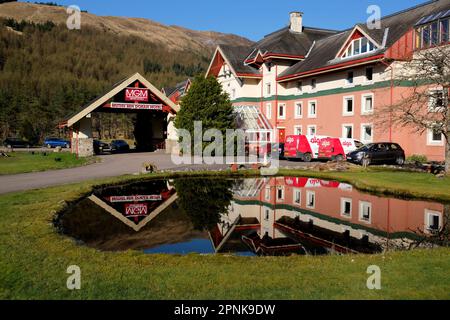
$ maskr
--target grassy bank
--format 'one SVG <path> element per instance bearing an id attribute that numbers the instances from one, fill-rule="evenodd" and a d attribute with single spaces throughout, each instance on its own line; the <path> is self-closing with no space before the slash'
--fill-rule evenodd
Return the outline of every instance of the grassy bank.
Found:
<path id="1" fill-rule="evenodd" d="M 50 151 L 46 153 L 40 152 L 36 152 L 33 154 L 30 152 L 17 152 L 9 153 L 10 157 L 0 157 L 0 175 L 24 173 L 59 169 L 70 168 L 85 165 L 93 162 L 95 158 L 78 158 L 73 154 L 64 152 L 60 153 L 54 153 Z"/>
<path id="2" fill-rule="evenodd" d="M 63 200 L 72 201 L 89 192 L 94 184 L 86 182 L 79 184 L 52 188 L 23 193 L 0 196 L 0 298 L 5 299 L 210 299 L 418 299 L 450 299 L 450 279 L 447 274 L 450 267 L 450 249 L 422 250 L 410 252 L 394 252 L 383 255 L 367 256 L 292 257 L 286 258 L 257 258 L 191 255 L 182 257 L 161 255 L 149 256 L 136 252 L 106 253 L 80 246 L 73 241 L 54 232 L 52 221 L 56 211 L 63 207 Z M 411 187 L 409 193 L 420 193 L 431 180 L 428 176 L 402 175 L 388 172 L 383 176 L 377 171 L 358 176 L 357 182 L 375 188 L 389 187 L 382 180 L 395 182 L 398 178 L 407 179 L 401 185 Z M 71 265 L 79 265 L 82 271 L 82 290 L 69 292 L 66 287 L 66 268 Z M 367 268 L 371 265 L 379 265 L 382 271 L 382 291 L 371 291 L 366 288 Z M 443 192 L 430 188 L 434 195 L 448 197 L 449 187 Z M 119 183 L 125 178 L 117 178 L 102 181 L 102 183 Z M 350 179 L 350 175 L 336 172 L 336 178 Z M 448 186 L 449 180 L 438 181 L 440 187 Z M 284 171 L 283 174 L 296 175 L 293 171 Z"/>

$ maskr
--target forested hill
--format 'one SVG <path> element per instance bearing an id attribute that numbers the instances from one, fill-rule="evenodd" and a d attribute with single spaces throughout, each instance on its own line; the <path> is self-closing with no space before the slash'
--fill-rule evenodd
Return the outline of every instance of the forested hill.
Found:
<path id="1" fill-rule="evenodd" d="M 138 71 L 158 87 L 169 86 L 202 72 L 207 68 L 213 49 L 211 45 L 203 47 L 200 51 L 196 48 L 182 47 L 176 48 L 158 40 L 150 41 L 140 36 L 113 32 L 93 26 L 82 25 L 81 30 L 69 31 L 64 24 L 58 24 L 51 21 L 31 22 L 0 18 L 0 139 L 10 136 L 17 136 L 37 142 L 41 141 L 45 136 L 54 134 L 57 124 L 67 115 L 105 91 L 118 81 Z M 0 13 L 5 5 L 21 5 L 20 3 L 0 4 Z"/>

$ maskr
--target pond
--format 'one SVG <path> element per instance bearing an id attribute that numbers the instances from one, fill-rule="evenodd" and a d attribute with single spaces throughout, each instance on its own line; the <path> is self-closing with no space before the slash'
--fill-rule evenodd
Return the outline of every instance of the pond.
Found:
<path id="1" fill-rule="evenodd" d="M 206 178 L 184 178 L 169 180 L 157 180 L 100 188 L 59 215 L 55 224 L 60 232 L 77 240 L 79 244 L 105 251 L 139 250 L 149 254 L 187 254 L 191 253 L 210 254 L 218 253 L 248 256 L 320 255 L 337 254 L 374 254 L 389 250 L 401 250 L 447 244 L 447 229 L 448 206 L 438 203 L 390 198 L 360 192 L 348 184 L 332 181 L 299 177 L 245 178 L 243 179 Z"/>

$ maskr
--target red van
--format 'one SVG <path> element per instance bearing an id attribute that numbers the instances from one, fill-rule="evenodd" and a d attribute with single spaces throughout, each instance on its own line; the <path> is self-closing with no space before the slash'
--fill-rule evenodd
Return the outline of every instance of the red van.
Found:
<path id="1" fill-rule="evenodd" d="M 320 140 L 319 147 L 318 157 L 321 159 L 325 159 L 341 161 L 345 160 L 347 154 L 359 148 L 363 144 L 358 141 L 353 139 L 337 138 L 325 138 Z"/>
<path id="2" fill-rule="evenodd" d="M 288 160 L 298 159 L 309 163 L 313 159 L 317 159 L 319 155 L 319 144 L 321 140 L 328 137 L 322 136 L 316 136 L 296 135 L 293 135 L 286 137 L 284 157 Z"/>

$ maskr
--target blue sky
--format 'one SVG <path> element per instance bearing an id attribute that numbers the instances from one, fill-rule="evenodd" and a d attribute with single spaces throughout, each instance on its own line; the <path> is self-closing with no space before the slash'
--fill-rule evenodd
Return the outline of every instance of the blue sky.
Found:
<path id="1" fill-rule="evenodd" d="M 223 1 L 211 0 L 170 0 L 166 1 L 156 0 L 51 0 L 63 5 L 78 5 L 82 9 L 98 15 L 106 15 L 147 18 L 164 24 L 181 26 L 196 30 L 210 30 L 237 34 L 253 40 L 257 40 L 270 33 L 288 24 L 288 15 L 290 11 L 300 11 L 304 12 L 305 25 L 310 26 L 334 29 L 344 29 L 352 26 L 357 22 L 365 22 L 368 16 L 366 12 L 368 6 L 374 4 L 379 5 L 383 16 L 424 2 L 427 0 L 274 0 L 227 0 Z"/>

